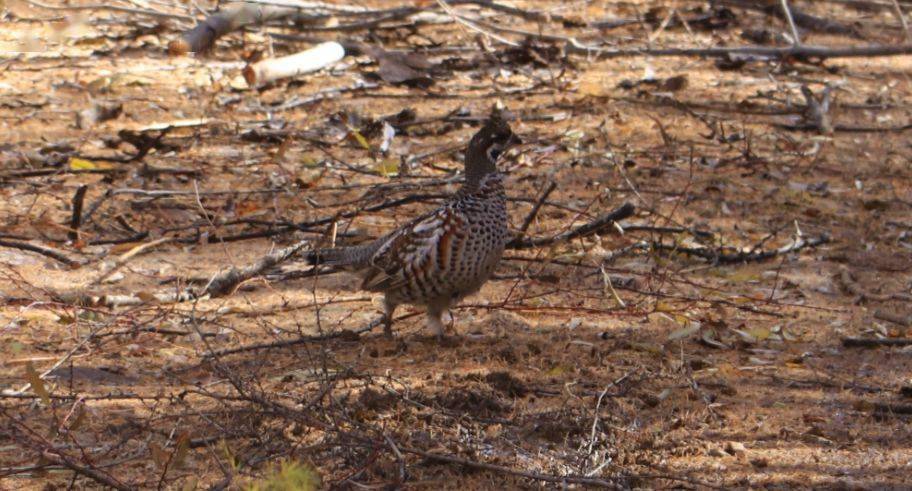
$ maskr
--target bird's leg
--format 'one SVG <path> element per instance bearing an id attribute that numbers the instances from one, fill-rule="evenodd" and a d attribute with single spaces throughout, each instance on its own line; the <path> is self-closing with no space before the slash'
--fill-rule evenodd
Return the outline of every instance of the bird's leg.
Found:
<path id="1" fill-rule="evenodd" d="M 396 308 L 397 304 L 393 302 L 388 298 L 384 298 L 384 312 L 382 320 L 384 329 L 384 333 L 386 337 L 391 338 L 393 337 L 392 329 L 393 315 Z"/>
<path id="2" fill-rule="evenodd" d="M 436 336 L 441 340 L 444 336 L 444 325 L 442 321 L 442 309 L 434 307 L 429 307 L 427 313 L 427 325 Z"/>

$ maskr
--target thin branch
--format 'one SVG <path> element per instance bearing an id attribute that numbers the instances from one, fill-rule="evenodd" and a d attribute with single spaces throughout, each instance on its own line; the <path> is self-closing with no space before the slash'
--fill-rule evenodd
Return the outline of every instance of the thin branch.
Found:
<path id="1" fill-rule="evenodd" d="M 657 243 L 650 245 L 653 249 L 685 254 L 705 259 L 715 264 L 728 264 L 761 261 L 777 257 L 781 255 L 796 252 L 802 249 L 829 243 L 831 239 L 828 235 L 824 234 L 818 237 L 807 239 L 800 237 L 791 244 L 777 249 L 766 251 L 747 251 L 728 254 L 708 248 L 689 248 Z"/>
<path id="2" fill-rule="evenodd" d="M 780 0 L 780 4 L 785 18 L 790 28 L 793 39 L 793 46 L 800 46 L 801 42 L 799 33 L 788 4 L 788 0 Z"/>
<path id="3" fill-rule="evenodd" d="M 42 452 L 42 457 L 52 463 L 58 465 L 65 467 L 79 474 L 89 478 L 100 484 L 121 491 L 132 491 L 134 488 L 123 483 L 115 479 L 111 476 L 96 469 L 78 463 L 61 453 L 56 453 L 49 449 Z"/>
<path id="4" fill-rule="evenodd" d="M 898 0 L 892 0 L 895 12 L 901 23 L 904 32 L 906 37 L 906 42 L 912 42 L 912 33 L 910 33 L 910 29 L 904 14 Z"/>
<path id="5" fill-rule="evenodd" d="M 518 47 L 520 44 L 510 40 L 484 29 L 474 22 L 460 15 L 444 0 L 436 0 L 439 6 L 458 23 L 468 28 L 498 41 L 509 46 Z"/>
<path id="6" fill-rule="evenodd" d="M 88 187 L 87 185 L 81 185 L 76 191 L 72 200 L 72 211 L 70 223 L 70 229 L 68 232 L 68 238 L 72 241 L 76 242 L 79 238 L 79 229 L 81 225 L 84 200 Z"/>
<path id="7" fill-rule="evenodd" d="M 552 237 L 532 238 L 525 238 L 519 237 L 515 238 L 508 243 L 506 249 L 523 249 L 547 246 L 561 242 L 566 242 L 574 239 L 591 235 L 599 232 L 607 228 L 613 227 L 615 222 L 632 216 L 636 208 L 631 203 L 625 203 L 620 207 L 589 222 L 571 230 Z"/>
<path id="8" fill-rule="evenodd" d="M 295 256 L 299 251 L 310 244 L 311 240 L 303 240 L 291 246 L 279 250 L 265 256 L 252 265 L 239 269 L 234 267 L 227 271 L 217 275 L 211 279 L 204 289 L 204 293 L 216 297 L 226 294 L 232 290 L 239 284 L 244 281 L 262 273 Z"/>
<path id="9" fill-rule="evenodd" d="M 7 239 L 0 239 L 0 247 L 5 247 L 18 249 L 37 253 L 51 258 L 71 267 L 78 265 L 78 262 L 69 258 L 63 253 L 53 249 L 24 242 Z"/>
<path id="10" fill-rule="evenodd" d="M 150 9 L 143 9 L 113 5 L 99 4 L 95 4 L 72 6 L 68 5 L 62 6 L 44 4 L 34 0 L 26 0 L 27 3 L 33 6 L 49 10 L 62 11 L 95 11 L 106 10 L 110 11 L 168 19 L 175 19 L 187 21 L 194 21 L 192 16 L 177 14 L 172 14 Z"/>
<path id="11" fill-rule="evenodd" d="M 813 58 L 819 59 L 888 56 L 895 56 L 912 54 L 912 44 L 891 45 L 839 46 L 832 47 L 802 44 L 782 47 L 776 47 L 752 45 L 736 47 L 680 48 L 648 48 L 614 49 L 583 45 L 574 38 L 566 38 L 568 52 L 606 58 L 646 56 L 677 57 L 709 57 L 724 58 L 736 56 L 752 56 L 764 59 Z"/>
<path id="12" fill-rule="evenodd" d="M 897 347 L 908 346 L 912 345 L 912 339 L 894 338 L 867 338 L 849 337 L 841 339 L 843 346 L 848 347 L 873 348 L 887 346 Z"/>
<path id="13" fill-rule="evenodd" d="M 896 324 L 905 327 L 912 327 L 912 315 L 903 315 L 898 313 L 877 309 L 874 313 L 875 318 Z"/>
<path id="14" fill-rule="evenodd" d="M 804 12 L 782 0 L 778 2 L 774 0 L 759 1 L 755 0 L 717 0 L 722 4 L 756 11 L 785 20 L 791 30 L 796 44 L 801 44 L 796 26 L 812 31 L 833 34 L 849 35 L 858 38 L 862 37 L 858 31 L 853 25 L 830 19 L 816 16 Z"/>
<path id="15" fill-rule="evenodd" d="M 173 241 L 174 239 L 170 237 L 163 237 L 134 247 L 120 256 L 112 267 L 101 273 L 98 277 L 87 284 L 87 287 L 93 287 L 100 284 L 128 263 L 131 259 L 147 250 Z"/>
<path id="16" fill-rule="evenodd" d="M 550 181 L 532 208 L 519 229 L 519 237 L 524 236 L 532 222 L 536 217 L 542 206 L 553 191 L 556 189 L 557 185 L 554 181 Z"/>
<path id="17" fill-rule="evenodd" d="M 401 451 L 420 456 L 430 460 L 452 464 L 456 464 L 476 469 L 508 474 L 533 480 L 564 485 L 571 484 L 578 484 L 595 487 L 611 489 L 626 489 L 620 484 L 602 479 L 571 475 L 563 476 L 544 474 L 521 470 L 503 466 L 470 460 L 454 456 L 427 452 L 419 449 L 400 446 Z"/>

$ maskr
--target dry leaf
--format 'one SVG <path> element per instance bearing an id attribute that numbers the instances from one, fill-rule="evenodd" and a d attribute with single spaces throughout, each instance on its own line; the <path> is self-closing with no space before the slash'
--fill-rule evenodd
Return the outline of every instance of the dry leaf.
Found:
<path id="1" fill-rule="evenodd" d="M 760 327 L 762 328 L 755 328 L 748 331 L 749 334 L 759 341 L 763 341 L 771 336 L 771 332 L 769 329 Z"/>
<path id="2" fill-rule="evenodd" d="M 366 150 L 370 151 L 371 149 L 370 145 L 368 141 L 358 130 L 350 128 L 349 135 L 361 146 Z"/>
<path id="3" fill-rule="evenodd" d="M 190 446 L 190 436 L 188 432 L 184 432 L 179 436 L 175 450 L 171 461 L 173 467 L 178 468 L 181 466 L 188 453 Z"/>
<path id="4" fill-rule="evenodd" d="M 98 168 L 98 165 L 94 162 L 89 160 L 73 157 L 69 161 L 69 166 L 71 170 L 93 170 Z"/>
<path id="5" fill-rule="evenodd" d="M 30 360 L 26 365 L 26 379 L 31 386 L 34 393 L 39 396 L 45 405 L 50 405 L 50 396 L 46 388 L 43 380 L 42 380 Z"/>
<path id="6" fill-rule="evenodd" d="M 663 301 L 658 301 L 655 306 L 655 312 L 673 312 L 677 310 L 674 306 L 667 302 Z"/>
<path id="7" fill-rule="evenodd" d="M 398 173 L 399 167 L 399 163 L 397 159 L 393 158 L 384 159 L 376 164 L 375 169 L 380 175 L 385 177 L 389 177 Z"/>
<path id="8" fill-rule="evenodd" d="M 154 442 L 148 443 L 148 445 L 152 458 L 154 462 L 159 469 L 163 468 L 167 464 L 168 458 L 167 453 L 163 450 L 161 446 Z"/>

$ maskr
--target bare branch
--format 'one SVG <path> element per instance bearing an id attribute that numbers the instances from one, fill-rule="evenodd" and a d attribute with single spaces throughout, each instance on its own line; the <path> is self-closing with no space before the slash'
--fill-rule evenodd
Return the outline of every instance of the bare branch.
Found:
<path id="1" fill-rule="evenodd" d="M 831 239 L 828 235 L 824 234 L 815 238 L 807 239 L 800 237 L 791 244 L 777 249 L 765 251 L 758 251 L 754 250 L 729 254 L 708 248 L 691 248 L 655 243 L 651 245 L 652 249 L 680 253 L 705 259 L 715 264 L 729 264 L 762 261 L 777 257 L 781 255 L 796 252 L 802 249 L 829 243 Z"/>
<path id="2" fill-rule="evenodd" d="M 135 489 L 115 479 L 111 476 L 95 468 L 78 463 L 70 458 L 61 453 L 57 453 L 49 449 L 42 452 L 42 457 L 53 463 L 67 468 L 79 474 L 89 478 L 105 486 L 122 491 L 130 491 Z"/>
<path id="3" fill-rule="evenodd" d="M 554 181 L 549 181 L 546 187 L 523 222 L 519 229 L 519 233 L 518 237 L 524 236 L 530 225 L 537 215 L 543 205 L 552 192 L 556 189 L 557 185 Z"/>
<path id="4" fill-rule="evenodd" d="M 787 46 L 783 47 L 757 46 L 693 48 L 648 48 L 612 49 L 583 45 L 573 38 L 567 38 L 567 48 L 569 52 L 607 58 L 646 56 L 673 57 L 705 57 L 724 58 L 736 56 L 757 57 L 761 59 L 777 59 L 792 58 L 813 59 L 848 58 L 907 55 L 912 53 L 912 44 L 894 45 L 840 46 L 829 47 L 813 45 Z"/>
<path id="5" fill-rule="evenodd" d="M 788 4 L 788 0 L 780 0 L 780 4 L 785 18 L 790 28 L 793 39 L 793 45 L 801 45 L 801 41 L 799 33 Z"/>
<path id="6" fill-rule="evenodd" d="M 872 348 L 881 347 L 899 347 L 912 345 L 912 339 L 892 338 L 868 338 L 849 337 L 841 339 L 843 346 L 848 347 Z"/>
<path id="7" fill-rule="evenodd" d="M 509 474 L 537 481 L 554 483 L 563 485 L 576 484 L 609 489 L 626 489 L 620 484 L 602 479 L 570 475 L 564 476 L 544 474 L 520 470 L 498 465 L 475 461 L 454 456 L 428 452 L 410 447 L 400 447 L 401 451 L 421 456 L 429 460 L 460 465 L 476 469 Z"/>
<path id="8" fill-rule="evenodd" d="M 81 185 L 74 194 L 72 201 L 72 211 L 70 223 L 70 229 L 68 232 L 68 237 L 70 241 L 77 241 L 79 238 L 79 229 L 81 225 L 84 200 L 88 187 L 87 185 Z"/>
<path id="9" fill-rule="evenodd" d="M 614 226 L 615 222 L 632 216 L 636 208 L 631 203 L 626 203 L 620 207 L 589 222 L 564 233 L 552 237 L 534 238 L 523 238 L 519 237 L 515 238 L 508 243 L 506 247 L 509 249 L 523 249 L 547 246 L 560 242 L 564 242 L 598 233 L 603 230 Z"/>
<path id="10" fill-rule="evenodd" d="M 208 294 L 214 297 L 222 296 L 233 290 L 235 286 L 248 279 L 261 274 L 296 255 L 299 251 L 310 244 L 311 240 L 304 240 L 293 245 L 279 250 L 264 256 L 252 265 L 241 269 L 233 268 L 212 278 L 208 285 L 204 288 L 204 294 Z"/>
<path id="11" fill-rule="evenodd" d="M 54 259 L 70 267 L 78 265 L 78 261 L 71 259 L 61 252 L 44 246 L 36 245 L 21 241 L 6 239 L 0 239 L 0 247 L 8 247 L 37 253 Z"/>

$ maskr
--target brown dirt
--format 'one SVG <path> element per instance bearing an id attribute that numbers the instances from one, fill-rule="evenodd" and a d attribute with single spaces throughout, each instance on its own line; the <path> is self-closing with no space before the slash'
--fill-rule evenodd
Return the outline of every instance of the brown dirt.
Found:
<path id="1" fill-rule="evenodd" d="M 427 90 L 386 85 L 270 114 L 267 107 L 329 88 L 350 86 L 376 66 L 355 64 L 253 92 L 238 84 L 243 51 L 267 45 L 262 30 L 227 36 L 208 58 L 167 57 L 165 45 L 179 33 L 178 24 L 124 23 L 117 12 L 52 12 L 14 3 L 0 36 L 0 50 L 22 49 L 27 39 L 45 40 L 47 50 L 0 62 L 0 237 L 53 247 L 84 263 L 76 269 L 19 248 L 0 248 L 0 389 L 0 434 L 0 489 L 99 484 L 39 457 L 50 447 L 135 487 L 207 488 L 231 475 L 239 487 L 284 458 L 312 464 L 327 485 L 402 485 L 431 488 L 531 487 L 541 483 L 501 472 L 425 459 L 398 446 L 549 475 L 588 475 L 628 487 L 901 489 L 911 484 L 912 347 L 845 348 L 846 337 L 909 339 L 908 327 L 883 317 L 910 318 L 912 287 L 912 151 L 904 131 L 845 131 L 849 127 L 900 127 L 910 120 L 912 57 L 837 59 L 822 63 L 750 63 L 738 70 L 720 71 L 711 59 L 631 57 L 600 60 L 554 57 L 545 67 L 506 53 L 481 54 L 473 32 L 454 25 L 378 31 L 374 41 L 400 48 L 437 42 L 468 49 L 431 58 L 458 57 L 469 69 L 453 70 Z M 214 274 L 305 238 L 324 240 L 327 225 L 244 240 L 221 240 L 357 210 L 408 194 L 452 192 L 461 155 L 450 149 L 411 167 L 407 176 L 384 176 L 380 158 L 334 129 L 331 117 L 343 111 L 373 119 L 412 108 L 421 120 L 442 117 L 462 107 L 481 117 L 498 98 L 521 117 L 513 126 L 527 143 L 507 164 L 509 195 L 533 200 L 549 179 L 559 184 L 529 233 L 546 237 L 631 201 L 638 209 L 623 235 L 611 232 L 538 250 L 509 252 L 495 279 L 456 310 L 453 337 L 443 345 L 430 338 L 415 310 L 402 309 L 395 340 L 372 333 L 208 359 L 209 351 L 362 326 L 377 316 L 377 300 L 356 290 L 357 279 L 347 274 L 298 279 L 255 278 L 223 298 L 156 304 L 149 295 L 205 284 Z M 762 261 L 719 264 L 681 253 L 640 249 L 609 255 L 640 242 L 693 247 L 773 250 L 791 244 L 797 229 L 807 238 L 829 235 L 830 243 Z M 440 121 L 415 124 L 394 139 L 390 159 L 464 144 L 475 129 L 469 122 Z M 734 45 L 745 28 L 784 29 L 780 21 L 738 10 L 736 24 L 713 31 L 671 25 L 654 39 L 662 46 Z M 206 124 L 173 130 L 140 162 L 112 163 L 99 158 L 134 152 L 129 144 L 116 145 L 118 130 L 206 117 Z M 832 135 L 785 129 L 802 111 L 801 83 L 820 93 L 824 81 L 836 84 Z M 353 242 L 376 236 L 434 204 L 424 201 L 339 221 L 340 241 Z M 874 27 L 896 22 L 889 11 L 860 13 L 833 3 L 812 12 L 858 22 L 870 42 L 894 42 L 902 31 Z M 123 102 L 123 116 L 87 129 L 76 128 L 74 115 L 94 99 Z M 98 204 L 77 243 L 66 241 L 72 196 L 79 185 L 88 185 L 86 208 Z M 137 255 L 101 286 L 84 287 L 130 248 L 163 237 L 176 239 Z M 40 373 L 65 360 L 44 382 L 53 400 L 8 395 L 26 383 L 28 362 Z M 141 296 L 142 305 L 81 305 L 59 301 L 64 293 Z M 599 18 L 628 17 L 648 9 L 637 2 L 616 6 L 592 3 L 583 14 Z M 648 34 L 640 24 L 606 32 L 620 46 L 638 46 Z M 686 88 L 645 84 L 626 89 L 619 82 L 640 79 L 648 68 L 658 79 L 685 76 Z M 834 45 L 860 41 L 807 32 L 805 42 Z M 510 214 L 518 227 L 532 203 L 513 201 Z M 181 191 L 166 198 L 127 193 L 126 189 Z M 21 177 L 9 173 L 56 166 L 53 175 Z M 277 55 L 297 51 L 308 45 L 275 41 Z M 88 161 L 94 173 L 72 172 L 73 155 Z M 681 227 L 707 234 L 675 233 L 640 227 Z M 281 129 L 299 132 L 293 137 L 261 137 Z M 73 148 L 56 162 L 51 154 L 65 144 Z M 676 2 L 686 14 L 703 2 Z M 526 2 L 528 9 L 554 6 L 547 2 Z M 624 305 L 605 287 L 606 274 Z"/>

